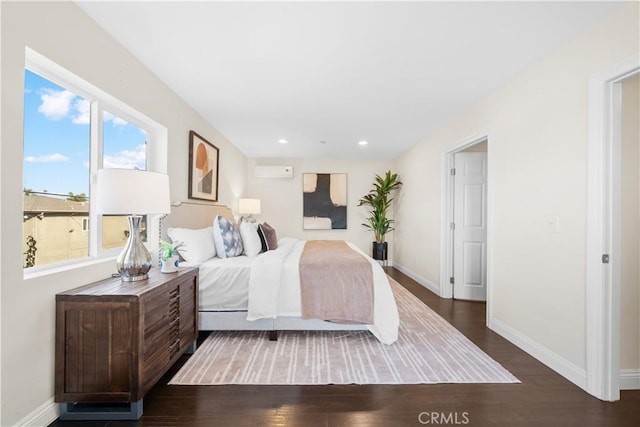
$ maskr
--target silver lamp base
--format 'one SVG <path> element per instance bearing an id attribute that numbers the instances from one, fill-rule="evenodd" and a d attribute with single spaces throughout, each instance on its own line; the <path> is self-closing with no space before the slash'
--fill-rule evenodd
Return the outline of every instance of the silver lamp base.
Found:
<path id="1" fill-rule="evenodd" d="M 151 255 L 143 243 L 139 236 L 140 226 L 143 216 L 133 215 L 128 217 L 129 229 L 129 238 L 123 250 L 117 259 L 117 269 L 123 282 L 130 282 L 144 280 L 148 279 L 148 273 L 152 265 L 152 260 Z"/>

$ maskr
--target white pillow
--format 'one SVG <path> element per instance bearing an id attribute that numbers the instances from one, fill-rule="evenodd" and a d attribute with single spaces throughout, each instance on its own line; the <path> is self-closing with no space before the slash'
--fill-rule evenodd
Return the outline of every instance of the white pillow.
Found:
<path id="1" fill-rule="evenodd" d="M 168 228 L 167 235 L 171 238 L 172 242 L 183 242 L 177 249 L 181 257 L 187 262 L 191 264 L 199 264 L 214 257 L 216 253 L 214 244 L 212 227 L 207 227 L 200 229 L 176 228 Z"/>
<path id="2" fill-rule="evenodd" d="M 241 236 L 238 230 L 232 221 L 220 215 L 216 215 L 213 224 L 213 239 L 218 257 L 223 258 L 241 256 L 244 250 Z"/>
<path id="3" fill-rule="evenodd" d="M 262 247 L 260 237 L 258 233 L 258 223 L 251 223 L 243 220 L 240 224 L 240 233 L 242 240 L 244 248 L 244 252 L 246 256 L 252 257 L 258 255 L 262 251 Z"/>

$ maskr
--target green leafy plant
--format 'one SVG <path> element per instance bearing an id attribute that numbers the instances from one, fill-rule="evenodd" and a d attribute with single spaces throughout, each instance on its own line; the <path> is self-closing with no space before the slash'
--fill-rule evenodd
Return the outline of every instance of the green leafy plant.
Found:
<path id="1" fill-rule="evenodd" d="M 394 229 L 392 225 L 394 221 L 388 218 L 387 213 L 393 199 L 390 194 L 401 187 L 402 183 L 399 179 L 397 173 L 392 173 L 389 169 L 383 177 L 378 175 L 375 176 L 374 186 L 369 193 L 362 197 L 359 201 L 358 206 L 366 206 L 370 209 L 367 223 L 361 224 L 374 232 L 375 240 L 378 244 L 385 242 L 385 235 Z"/>
<path id="2" fill-rule="evenodd" d="M 168 259 L 175 255 L 177 248 L 181 246 L 182 242 L 171 243 L 164 240 L 160 240 L 160 256 L 163 261 Z"/>
<path id="3" fill-rule="evenodd" d="M 24 251 L 25 259 L 24 268 L 30 268 L 35 266 L 36 260 L 36 254 L 37 250 L 36 243 L 37 243 L 33 236 L 29 235 L 26 241 L 27 249 L 25 253 Z"/>

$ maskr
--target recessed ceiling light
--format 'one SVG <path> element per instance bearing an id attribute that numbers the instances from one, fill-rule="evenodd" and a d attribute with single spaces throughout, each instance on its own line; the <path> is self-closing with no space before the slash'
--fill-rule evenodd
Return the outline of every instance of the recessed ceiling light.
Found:
<path id="1" fill-rule="evenodd" d="M 366 140 L 362 140 L 358 142 L 358 145 L 363 146 L 364 146 L 368 145 L 368 142 Z"/>
<path id="2" fill-rule="evenodd" d="M 278 143 L 283 144 L 287 144 L 288 142 L 288 141 L 284 139 L 280 139 L 279 138 Z"/>

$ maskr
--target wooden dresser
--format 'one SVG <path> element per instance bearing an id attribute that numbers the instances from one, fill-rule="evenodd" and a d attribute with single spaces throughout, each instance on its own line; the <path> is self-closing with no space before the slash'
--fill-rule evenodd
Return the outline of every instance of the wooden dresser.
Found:
<path id="1" fill-rule="evenodd" d="M 149 273 L 149 279 L 136 282 L 122 282 L 119 277 L 103 280 L 56 295 L 55 401 L 63 404 L 63 415 L 67 415 L 65 406 L 68 402 L 81 403 L 139 403 L 139 413 L 134 418 L 141 416 L 142 398 L 188 348 L 195 342 L 198 331 L 197 318 L 198 302 L 198 268 L 182 268 L 176 273 L 163 274 L 155 267 Z M 75 419 L 101 419 L 96 413 Z"/>

